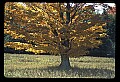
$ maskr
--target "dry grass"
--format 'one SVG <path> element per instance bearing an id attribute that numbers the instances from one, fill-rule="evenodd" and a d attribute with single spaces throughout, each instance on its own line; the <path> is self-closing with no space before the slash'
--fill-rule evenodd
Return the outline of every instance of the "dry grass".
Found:
<path id="1" fill-rule="evenodd" d="M 115 76 L 115 60 L 114 58 L 110 58 L 94 57 L 89 57 L 85 56 L 77 58 L 70 58 L 70 62 L 72 67 L 71 69 L 66 71 L 58 68 L 57 66 L 59 66 L 60 62 L 60 56 L 56 56 L 42 55 L 37 55 L 19 54 L 9 54 L 5 53 L 4 56 L 4 76 L 10 78 L 14 78 L 12 77 L 19 78 L 114 78 Z"/>

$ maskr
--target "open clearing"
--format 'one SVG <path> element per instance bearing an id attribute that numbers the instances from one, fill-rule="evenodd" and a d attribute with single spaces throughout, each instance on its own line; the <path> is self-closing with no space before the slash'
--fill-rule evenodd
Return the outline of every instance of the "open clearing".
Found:
<path id="1" fill-rule="evenodd" d="M 113 58 L 98 57 L 82 56 L 78 58 L 70 58 L 70 62 L 72 67 L 71 69 L 67 71 L 63 70 L 57 68 L 58 65 L 59 67 L 60 61 L 60 56 L 44 55 L 38 55 L 20 54 L 12 54 L 4 53 L 4 76 L 8 78 L 114 78 L 115 76 L 115 59 Z"/>

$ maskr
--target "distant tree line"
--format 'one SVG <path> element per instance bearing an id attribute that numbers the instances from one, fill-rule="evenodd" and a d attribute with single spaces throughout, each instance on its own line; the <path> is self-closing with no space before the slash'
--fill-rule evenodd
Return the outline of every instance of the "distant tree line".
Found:
<path id="1" fill-rule="evenodd" d="M 106 38 L 102 38 L 103 44 L 98 47 L 100 48 L 96 48 L 90 49 L 90 51 L 89 55 L 92 56 L 96 56 L 111 57 L 115 57 L 115 35 L 116 23 L 116 19 L 115 12 L 111 13 L 110 12 L 109 14 L 110 10 L 108 12 L 104 10 L 103 14 L 107 14 L 105 15 L 107 16 L 103 17 L 103 20 L 106 20 L 111 21 L 106 24 L 108 25 L 103 27 L 108 30 L 107 31 L 108 36 Z M 116 8 L 111 8 L 114 9 Z"/>

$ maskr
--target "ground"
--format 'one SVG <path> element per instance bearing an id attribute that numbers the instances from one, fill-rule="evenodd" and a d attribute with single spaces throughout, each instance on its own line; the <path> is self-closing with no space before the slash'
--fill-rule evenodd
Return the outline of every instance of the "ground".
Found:
<path id="1" fill-rule="evenodd" d="M 113 58 L 98 57 L 82 56 L 78 58 L 70 58 L 70 63 L 72 67 L 71 69 L 67 71 L 56 68 L 59 66 L 60 62 L 60 56 L 44 55 L 38 55 L 20 54 L 11 54 L 5 53 L 4 56 L 4 76 L 10 78 L 8 77 L 13 78 L 13 77 L 16 78 L 114 78 L 115 76 L 115 59 Z"/>

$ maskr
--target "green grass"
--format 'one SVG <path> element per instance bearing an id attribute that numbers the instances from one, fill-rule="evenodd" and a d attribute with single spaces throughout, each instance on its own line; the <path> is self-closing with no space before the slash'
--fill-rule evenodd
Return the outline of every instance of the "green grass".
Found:
<path id="1" fill-rule="evenodd" d="M 116 59 L 112 58 L 94 57 L 84 56 L 77 58 L 70 58 L 70 62 L 72 67 L 71 69 L 67 71 L 57 68 L 58 65 L 59 67 L 60 61 L 60 56 L 41 55 L 37 55 L 19 54 L 11 54 L 5 53 L 4 56 L 4 76 L 8 78 L 114 78 L 115 76 L 115 60 Z"/>

